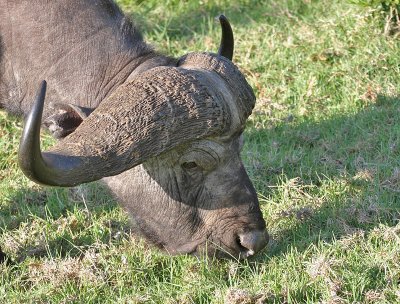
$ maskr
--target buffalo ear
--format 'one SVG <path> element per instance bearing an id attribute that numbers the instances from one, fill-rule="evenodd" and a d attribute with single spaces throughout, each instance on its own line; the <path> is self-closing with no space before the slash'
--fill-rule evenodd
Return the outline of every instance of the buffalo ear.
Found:
<path id="1" fill-rule="evenodd" d="M 52 136 L 58 139 L 65 137 L 75 131 L 76 128 L 81 124 L 83 120 L 89 116 L 93 109 L 82 107 L 76 105 L 64 103 L 52 103 L 49 105 L 52 113 L 42 124 L 51 132 Z"/>

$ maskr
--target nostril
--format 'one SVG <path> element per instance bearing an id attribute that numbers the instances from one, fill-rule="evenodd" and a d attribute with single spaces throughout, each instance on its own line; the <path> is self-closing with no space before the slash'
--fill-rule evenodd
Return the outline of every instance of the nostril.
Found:
<path id="1" fill-rule="evenodd" d="M 251 231 L 243 233 L 238 234 L 238 243 L 240 244 L 240 248 L 245 250 L 246 257 L 254 255 L 256 253 L 262 249 L 267 245 L 269 238 L 267 232 L 264 230 L 253 230 L 255 231 Z"/>
<path id="2" fill-rule="evenodd" d="M 240 236 L 238 235 L 236 239 L 236 244 L 240 251 L 241 252 L 247 252 L 249 249 L 243 246 L 242 243 Z"/>

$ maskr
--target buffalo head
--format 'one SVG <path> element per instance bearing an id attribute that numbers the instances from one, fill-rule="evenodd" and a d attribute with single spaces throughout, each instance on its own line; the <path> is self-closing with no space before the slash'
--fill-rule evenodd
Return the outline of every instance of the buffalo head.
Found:
<path id="1" fill-rule="evenodd" d="M 266 245 L 268 238 L 256 194 L 242 163 L 240 153 L 245 123 L 255 104 L 255 97 L 251 88 L 231 60 L 233 52 L 233 35 L 228 21 L 222 16 L 220 20 L 224 31 L 219 54 L 194 53 L 181 57 L 175 66 L 154 67 L 136 75 L 101 103 L 81 124 L 75 131 L 46 152 L 41 153 L 39 138 L 41 119 L 46 87 L 44 82 L 25 125 L 20 147 L 19 159 L 21 168 L 29 178 L 41 184 L 56 186 L 73 186 L 102 178 L 128 211 L 143 234 L 153 242 L 173 254 L 206 252 L 219 255 L 223 253 L 239 257 L 251 256 Z"/>

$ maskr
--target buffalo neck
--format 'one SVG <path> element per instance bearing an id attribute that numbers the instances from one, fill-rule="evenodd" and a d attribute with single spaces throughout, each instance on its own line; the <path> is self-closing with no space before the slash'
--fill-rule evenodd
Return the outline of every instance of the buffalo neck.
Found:
<path id="1" fill-rule="evenodd" d="M 26 114 L 30 109 L 30 105 L 40 80 L 46 79 L 49 84 L 46 103 L 70 103 L 89 108 L 95 108 L 119 86 L 129 78 L 139 66 L 144 70 L 153 66 L 169 64 L 170 60 L 163 56 L 157 54 L 143 40 L 138 30 L 111 0 L 75 0 L 71 1 L 57 0 L 48 1 L 42 0 L 33 1 L 3 1 L 0 6 L 5 6 L 3 12 L 7 12 L 0 24 L 0 28 L 6 28 L 1 34 L 3 52 L 0 70 L 3 76 L 0 85 L 11 89 L 3 94 L 4 105 L 13 104 L 14 109 L 7 109 L 17 114 Z M 47 116 L 47 108 L 43 117 Z"/>

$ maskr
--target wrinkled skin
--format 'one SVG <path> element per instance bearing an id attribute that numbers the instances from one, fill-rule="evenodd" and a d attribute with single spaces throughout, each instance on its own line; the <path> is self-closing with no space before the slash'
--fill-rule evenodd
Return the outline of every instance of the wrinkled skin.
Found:
<path id="1" fill-rule="evenodd" d="M 193 253 L 200 254 L 205 251 L 210 255 L 226 255 L 237 256 L 239 251 L 244 257 L 248 248 L 243 248 L 238 238 L 238 234 L 252 230 L 264 230 L 265 226 L 259 207 L 256 193 L 247 175 L 240 158 L 241 137 L 236 137 L 222 140 L 218 138 L 198 141 L 166 153 L 120 175 L 103 179 L 106 184 L 113 189 L 128 211 L 132 214 L 137 225 L 146 237 L 172 254 L 185 253 Z M 221 249 L 218 253 L 214 252 L 216 248 Z M 131 187 L 132 183 L 138 187 Z"/>
<path id="2" fill-rule="evenodd" d="M 152 50 L 142 39 L 141 35 L 111 0 L 0 0 L 0 108 L 25 117 L 32 107 L 39 78 L 49 82 L 42 123 L 57 139 L 63 139 L 54 149 L 53 155 L 73 155 L 86 159 L 86 151 L 99 151 L 104 154 L 96 155 L 96 166 L 87 165 L 87 171 L 80 171 L 80 183 L 95 180 L 107 175 L 92 177 L 100 170 L 114 172 L 102 180 L 115 195 L 133 219 L 140 232 L 153 243 L 172 254 L 206 254 L 219 256 L 249 257 L 267 245 L 268 238 L 256 194 L 239 157 L 245 121 L 254 105 L 254 95 L 239 71 L 226 59 L 213 54 L 192 55 L 188 62 L 180 66 L 183 61 L 162 55 Z M 96 139 L 104 138 L 110 146 L 116 142 L 106 131 L 112 129 L 115 136 L 132 133 L 124 144 L 124 152 L 115 157 L 114 149 L 108 155 L 103 147 L 96 147 Z M 195 91 L 204 88 L 208 101 L 196 100 L 195 93 L 179 94 L 166 94 L 182 83 Z M 194 122 L 185 121 L 185 132 L 179 132 L 183 121 L 176 125 L 175 121 L 191 115 Z M 145 93 L 151 91 L 154 101 L 146 97 L 144 100 L 130 100 L 130 96 L 146 96 Z M 138 143 L 138 152 L 125 143 L 137 144 L 137 138 L 145 142 L 145 149 Z M 225 78 L 231 74 L 240 80 L 237 83 L 229 84 Z M 131 129 L 126 122 L 144 125 L 142 129 Z M 65 186 L 74 184 L 36 181 L 43 184 Z M 140 155 L 136 163 L 127 166 L 132 155 Z M 149 123 L 147 117 L 157 117 L 161 124 Z M 129 90 L 137 85 L 140 88 L 147 88 L 135 93 Z M 197 83 L 184 82 L 184 77 L 192 77 Z M 221 70 L 214 70 L 205 63 L 211 62 Z M 192 94 L 189 100 L 173 100 Z M 185 105 L 193 102 L 182 117 Z M 163 147 L 152 148 L 159 144 L 158 133 Z M 155 80 L 162 72 L 166 78 Z M 135 110 L 143 106 L 144 111 L 139 113 Z M 102 164 L 113 157 L 113 163 Z M 193 139 L 186 134 L 196 134 Z M 65 174 L 75 173 L 72 169 Z M 148 149 L 155 153 L 148 155 Z M 174 134 L 169 130 L 179 130 Z M 203 108 L 197 106 L 203 102 Z M 178 75 L 182 81 L 177 82 Z M 208 115 L 207 110 L 215 116 Z M 157 125 L 152 129 L 146 127 Z M 167 76 L 173 72 L 175 76 Z"/>

